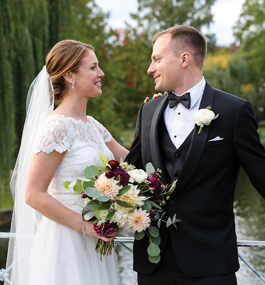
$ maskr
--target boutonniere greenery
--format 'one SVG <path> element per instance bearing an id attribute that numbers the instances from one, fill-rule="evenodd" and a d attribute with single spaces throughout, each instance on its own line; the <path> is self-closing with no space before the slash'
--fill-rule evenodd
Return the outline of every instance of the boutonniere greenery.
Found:
<path id="1" fill-rule="evenodd" d="M 204 126 L 205 125 L 210 125 L 211 121 L 217 119 L 219 115 L 220 114 L 214 115 L 216 114 L 212 111 L 211 110 L 211 106 L 209 106 L 204 109 L 201 109 L 196 112 L 193 116 L 194 121 L 200 128 L 198 132 L 198 134 L 200 134 L 202 133 L 202 129 Z"/>

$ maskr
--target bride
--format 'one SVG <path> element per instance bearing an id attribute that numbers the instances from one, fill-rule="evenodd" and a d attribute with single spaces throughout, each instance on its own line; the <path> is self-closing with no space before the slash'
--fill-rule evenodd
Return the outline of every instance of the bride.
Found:
<path id="1" fill-rule="evenodd" d="M 15 203 L 11 231 L 16 233 L 15 237 L 11 238 L 9 244 L 5 284 L 24 285 L 114 285 L 119 284 L 117 259 L 115 252 L 110 256 L 104 256 L 100 262 L 100 254 L 96 253 L 95 246 L 98 238 L 91 223 L 83 221 L 81 215 L 83 204 L 80 194 L 76 194 L 71 187 L 68 191 L 62 186 L 65 180 L 71 181 L 82 175 L 84 168 L 90 165 L 101 165 L 98 154 L 102 153 L 112 159 L 119 160 L 127 155 L 128 151 L 116 142 L 109 133 L 100 123 L 90 116 L 85 115 L 88 99 L 102 95 L 101 80 L 104 75 L 98 64 L 97 58 L 91 45 L 71 40 L 65 40 L 56 44 L 46 57 L 46 64 L 32 84 L 30 88 L 27 100 L 27 115 L 24 127 L 20 150 L 11 182 L 11 187 Z M 115 232 L 109 236 L 100 238 L 106 241 L 112 241 L 117 233 Z M 61 104 L 53 111 L 53 100 Z"/>

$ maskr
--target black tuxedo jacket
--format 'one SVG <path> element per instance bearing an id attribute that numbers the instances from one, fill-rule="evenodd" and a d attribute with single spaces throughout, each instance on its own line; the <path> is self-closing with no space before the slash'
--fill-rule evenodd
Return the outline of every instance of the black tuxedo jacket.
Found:
<path id="1" fill-rule="evenodd" d="M 238 260 L 233 207 L 234 193 L 239 170 L 241 165 L 248 175 L 253 185 L 265 199 L 265 153 L 257 132 L 257 124 L 253 116 L 253 110 L 251 104 L 247 101 L 216 89 L 207 83 L 205 88 L 199 109 L 211 106 L 215 114 L 219 114 L 218 118 L 212 121 L 210 125 L 203 127 L 202 133 L 198 135 L 199 127 L 195 125 L 190 148 L 178 180 L 176 188 L 166 205 L 167 216 L 173 217 L 175 213 L 182 222 L 178 224 L 177 230 L 173 227 L 166 228 L 163 222 L 160 230 L 161 242 L 160 246 L 162 254 L 169 237 L 173 248 L 173 253 L 178 264 L 184 273 L 190 276 L 199 277 L 227 274 L 237 271 L 239 267 Z M 126 160 L 138 168 L 144 168 L 148 162 L 152 162 L 154 167 L 162 169 L 162 179 L 163 183 L 169 183 L 163 173 L 163 158 L 160 153 L 159 142 L 159 122 L 168 103 L 167 93 L 159 98 L 150 101 L 142 106 L 139 112 L 136 129 L 136 136 Z M 134 243 L 134 269 L 142 274 L 151 274 L 158 265 L 149 262 L 146 251 L 148 244 L 148 239 L 143 239 Z M 217 137 L 224 139 L 210 142 L 210 140 Z"/>

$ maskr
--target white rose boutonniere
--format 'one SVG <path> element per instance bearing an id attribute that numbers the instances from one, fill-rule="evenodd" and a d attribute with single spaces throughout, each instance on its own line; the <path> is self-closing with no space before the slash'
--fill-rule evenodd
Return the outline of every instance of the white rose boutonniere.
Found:
<path id="1" fill-rule="evenodd" d="M 211 106 L 206 107 L 208 108 L 198 110 L 193 116 L 194 121 L 200 128 L 198 134 L 202 133 L 202 127 L 203 129 L 204 125 L 208 125 L 210 124 L 212 120 L 216 119 L 219 115 L 218 113 L 216 116 L 214 112 L 210 110 L 211 108 Z"/>

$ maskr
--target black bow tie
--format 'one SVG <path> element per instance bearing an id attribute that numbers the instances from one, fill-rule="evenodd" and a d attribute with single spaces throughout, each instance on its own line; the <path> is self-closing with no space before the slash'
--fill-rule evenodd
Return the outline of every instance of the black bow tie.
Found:
<path id="1" fill-rule="evenodd" d="M 172 93 L 173 92 L 168 92 L 169 107 L 172 108 L 173 108 L 179 104 L 180 103 L 182 103 L 183 106 L 188 109 L 190 108 L 190 93 L 186 93 L 181 96 L 178 96 Z"/>

